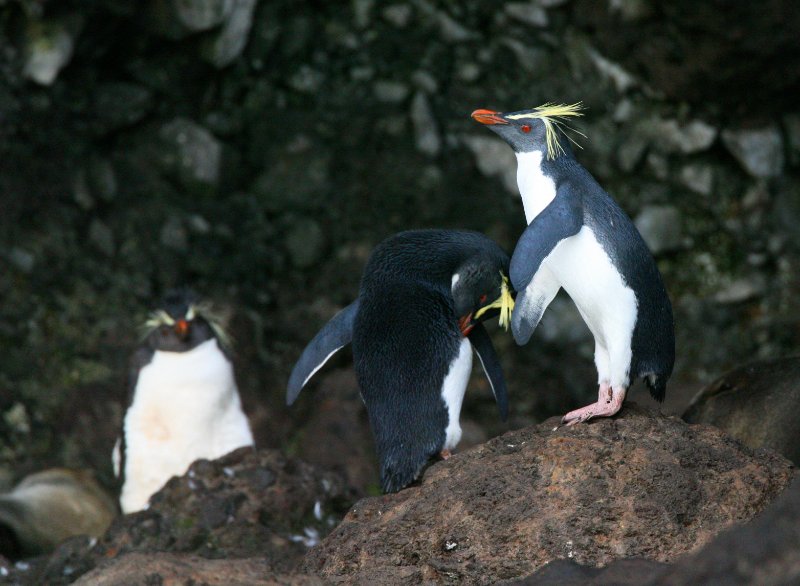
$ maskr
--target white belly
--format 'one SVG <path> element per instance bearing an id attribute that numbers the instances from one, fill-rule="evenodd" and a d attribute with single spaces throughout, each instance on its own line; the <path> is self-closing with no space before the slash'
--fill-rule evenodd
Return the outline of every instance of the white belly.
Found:
<path id="1" fill-rule="evenodd" d="M 460 440 L 462 432 L 459 421 L 462 403 L 472 369 L 472 348 L 468 339 L 463 337 L 458 355 L 451 364 L 443 384 L 441 394 L 448 409 L 448 425 L 446 429 L 446 435 L 444 449 L 450 450 L 456 447 Z"/>
<path id="2" fill-rule="evenodd" d="M 158 490 L 173 476 L 184 474 L 191 463 L 200 458 L 215 459 L 239 447 L 254 445 L 247 418 L 242 410 L 231 364 L 219 349 L 216 340 L 212 339 L 185 353 L 156 351 L 151 362 L 140 371 L 133 402 L 125 415 L 124 430 L 126 440 L 125 481 L 120 500 L 124 513 L 144 509 L 151 495 Z"/>
<path id="3" fill-rule="evenodd" d="M 627 386 L 631 357 L 631 342 L 637 314 L 637 300 L 634 292 L 625 282 L 589 227 L 584 226 L 577 234 L 560 242 L 543 263 L 571 297 L 599 346 L 607 350 L 610 356 L 610 364 L 604 367 L 598 363 L 598 368 L 608 368 L 609 373 L 600 373 L 602 378 L 609 378 L 612 384 Z"/>

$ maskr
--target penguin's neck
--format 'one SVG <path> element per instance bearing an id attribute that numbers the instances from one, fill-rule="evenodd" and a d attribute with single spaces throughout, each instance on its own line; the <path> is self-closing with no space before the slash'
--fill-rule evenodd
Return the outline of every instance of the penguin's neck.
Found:
<path id="1" fill-rule="evenodd" d="M 543 157 L 543 152 L 538 150 L 529 152 L 516 152 L 518 165 L 517 170 L 517 181 L 523 204 L 527 224 L 530 224 L 533 219 L 546 208 L 556 195 L 556 183 L 550 176 L 546 175 L 542 167 Z"/>

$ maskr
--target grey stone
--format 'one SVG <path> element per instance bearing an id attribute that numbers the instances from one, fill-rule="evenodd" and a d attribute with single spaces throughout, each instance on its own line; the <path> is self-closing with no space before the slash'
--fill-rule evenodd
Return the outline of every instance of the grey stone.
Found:
<path id="1" fill-rule="evenodd" d="M 187 219 L 188 228 L 194 233 L 204 235 L 211 233 L 211 224 L 202 216 L 198 214 L 192 214 Z"/>
<path id="2" fill-rule="evenodd" d="M 325 77 L 322 72 L 307 65 L 302 65 L 288 78 L 288 85 L 298 92 L 309 94 L 317 92 L 323 84 Z"/>
<path id="3" fill-rule="evenodd" d="M 437 124 L 432 111 L 428 100 L 425 94 L 421 92 L 416 92 L 413 98 L 411 106 L 411 119 L 414 127 L 415 135 L 415 143 L 418 150 L 424 154 L 432 157 L 436 156 L 440 153 L 442 146 Z"/>
<path id="4" fill-rule="evenodd" d="M 89 162 L 87 170 L 87 177 L 92 194 L 107 202 L 113 201 L 117 194 L 118 186 L 115 172 L 113 166 L 107 159 L 98 157 L 93 157 Z"/>
<path id="5" fill-rule="evenodd" d="M 531 26 L 538 27 L 547 27 L 549 23 L 547 12 L 538 2 L 512 2 L 504 5 L 504 9 L 507 14 L 514 19 Z"/>
<path id="6" fill-rule="evenodd" d="M 185 252 L 188 248 L 188 236 L 186 228 L 180 218 L 173 215 L 168 218 L 162 227 L 160 234 L 160 241 L 162 245 L 169 249 L 179 252 Z"/>
<path id="7" fill-rule="evenodd" d="M 469 29 L 455 20 L 446 13 L 438 10 L 435 15 L 439 25 L 440 33 L 444 41 L 448 43 L 455 44 L 479 39 L 480 37 L 476 32 Z"/>
<path id="8" fill-rule="evenodd" d="M 113 256 L 115 249 L 115 244 L 113 232 L 106 224 L 97 218 L 94 218 L 91 222 L 89 228 L 89 241 L 101 252 L 108 257 Z"/>
<path id="9" fill-rule="evenodd" d="M 375 82 L 373 89 L 375 96 L 380 102 L 389 103 L 400 103 L 406 99 L 410 92 L 409 87 L 403 83 L 394 81 L 382 80 Z"/>
<path id="10" fill-rule="evenodd" d="M 102 134 L 135 124 L 143 119 L 153 107 L 152 93 L 149 89 L 137 84 L 122 82 L 98 84 L 94 92 L 94 116 L 93 125 L 96 131 Z"/>
<path id="11" fill-rule="evenodd" d="M 734 130 L 727 129 L 722 132 L 723 143 L 748 174 L 755 177 L 774 177 L 783 173 L 784 163 L 783 142 L 781 137 L 780 130 L 775 124 L 763 128 Z"/>
<path id="12" fill-rule="evenodd" d="M 633 135 L 623 142 L 616 151 L 616 161 L 621 170 L 626 172 L 630 172 L 640 163 L 649 143 L 640 135 Z"/>
<path id="13" fill-rule="evenodd" d="M 525 72 L 533 74 L 540 70 L 548 58 L 547 53 L 542 49 L 530 47 L 516 39 L 509 38 L 505 38 L 500 41 L 500 44 L 509 48 L 516 58 L 518 64 Z"/>
<path id="14" fill-rule="evenodd" d="M 37 21 L 29 25 L 25 48 L 25 60 L 23 68 L 23 73 L 25 77 L 41 85 L 48 86 L 53 84 L 62 68 L 70 61 L 74 49 L 75 39 L 80 28 L 80 21 L 68 22 L 51 21 L 47 22 Z"/>
<path id="15" fill-rule="evenodd" d="M 415 85 L 420 89 L 430 94 L 436 93 L 439 89 L 439 85 L 435 77 L 427 71 L 423 70 L 417 70 L 412 73 L 411 78 Z"/>
<path id="16" fill-rule="evenodd" d="M 284 154 L 270 159 L 270 165 L 255 182 L 253 189 L 267 211 L 280 212 L 301 209 L 313 209 L 321 205 L 323 195 L 327 188 L 330 176 L 330 155 L 317 147 L 316 149 Z"/>
<path id="17" fill-rule="evenodd" d="M 481 76 L 481 69 L 479 65 L 473 62 L 461 62 L 457 64 L 455 75 L 462 81 L 469 83 L 476 81 Z"/>
<path id="18" fill-rule="evenodd" d="M 187 118 L 176 118 L 160 128 L 160 137 L 166 148 L 162 156 L 162 163 L 167 169 L 175 172 L 185 185 L 190 186 L 196 184 L 216 185 L 219 179 L 222 150 L 221 144 L 208 130 Z"/>
<path id="19" fill-rule="evenodd" d="M 537 0 L 538 4 L 546 8 L 551 8 L 561 6 L 569 2 L 571 0 Z"/>
<path id="20" fill-rule="evenodd" d="M 588 52 L 589 57 L 601 75 L 612 82 L 617 92 L 621 94 L 632 88 L 637 86 L 639 82 L 632 74 L 627 71 L 620 65 L 606 58 L 593 48 L 589 47 Z"/>
<path id="21" fill-rule="evenodd" d="M 623 21 L 631 22 L 641 20 L 649 16 L 653 13 L 653 5 L 651 0 L 609 0 L 609 7 L 611 11 L 619 14 Z"/>
<path id="22" fill-rule="evenodd" d="M 8 258 L 11 264 L 24 273 L 28 274 L 32 272 L 36 263 L 36 259 L 34 254 L 20 247 L 14 246 L 8 253 Z"/>
<path id="23" fill-rule="evenodd" d="M 698 163 L 685 165 L 680 172 L 680 179 L 683 184 L 694 192 L 704 195 L 711 195 L 713 188 L 713 180 L 714 176 L 712 166 L 705 164 Z"/>
<path id="24" fill-rule="evenodd" d="M 375 3 L 374 0 L 352 0 L 352 10 L 354 15 L 354 19 L 357 27 L 362 29 L 367 27 L 371 23 L 372 17 L 372 12 Z"/>
<path id="25" fill-rule="evenodd" d="M 644 207 L 635 219 L 635 224 L 653 254 L 657 254 L 681 248 L 683 243 L 682 234 L 682 220 L 680 211 L 676 207 L 667 205 L 649 205 Z"/>
<path id="26" fill-rule="evenodd" d="M 230 14 L 233 9 L 236 0 L 173 0 L 173 5 L 175 13 L 182 25 L 191 31 L 196 32 L 210 29 L 223 23 Z"/>
<path id="27" fill-rule="evenodd" d="M 85 170 L 81 168 L 76 174 L 73 183 L 73 198 L 80 208 L 86 211 L 91 210 L 95 205 L 95 201 L 91 193 L 88 183 Z"/>
<path id="28" fill-rule="evenodd" d="M 257 0 L 233 0 L 233 7 L 221 30 L 214 39 L 205 46 L 203 53 L 204 57 L 214 66 L 221 69 L 231 64 L 240 56 L 246 45 L 253 22 L 253 14 Z"/>
<path id="29" fill-rule="evenodd" d="M 738 303 L 750 300 L 763 294 L 766 288 L 766 280 L 762 274 L 758 273 L 751 276 L 738 278 L 729 282 L 720 288 L 714 295 L 714 300 L 719 303 L 727 304 Z"/>
<path id="30" fill-rule="evenodd" d="M 475 158 L 476 164 L 480 173 L 488 177 L 499 177 L 507 191 L 515 195 L 519 194 L 516 178 L 517 168 L 517 161 L 512 149 L 502 141 L 490 136 L 476 135 L 467 135 L 462 137 L 462 141 L 472 153 Z"/>
<path id="31" fill-rule="evenodd" d="M 388 22 L 399 28 L 403 28 L 407 26 L 412 16 L 412 7 L 407 4 L 393 4 L 383 9 L 382 14 L 383 18 Z"/>
<path id="32" fill-rule="evenodd" d="M 790 162 L 795 165 L 800 163 L 800 114 L 791 114 L 784 117 L 784 129 L 785 127 L 790 153 Z"/>
<path id="33" fill-rule="evenodd" d="M 307 218 L 302 218 L 294 224 L 287 235 L 285 244 L 292 264 L 298 268 L 307 268 L 318 262 L 321 258 L 325 243 L 324 232 L 317 221 Z"/>
<path id="34" fill-rule="evenodd" d="M 647 165 L 655 177 L 661 180 L 667 180 L 669 173 L 669 166 L 667 158 L 663 154 L 651 151 L 647 154 L 646 161 Z"/>
<path id="35" fill-rule="evenodd" d="M 555 298 L 546 311 L 536 332 L 539 337 L 546 342 L 567 345 L 576 345 L 594 341 L 591 333 L 572 300 L 566 295 L 562 293 Z"/>
<path id="36" fill-rule="evenodd" d="M 681 123 L 673 119 L 660 119 L 656 118 L 644 122 L 641 127 L 641 131 L 648 137 L 655 149 L 665 154 L 691 154 L 707 150 L 713 143 L 717 135 L 717 130 L 703 121 L 695 120 L 685 123 Z"/>

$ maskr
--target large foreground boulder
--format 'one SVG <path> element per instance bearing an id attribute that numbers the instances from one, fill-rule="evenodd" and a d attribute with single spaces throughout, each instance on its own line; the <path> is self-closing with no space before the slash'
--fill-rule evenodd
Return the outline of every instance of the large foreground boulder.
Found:
<path id="1" fill-rule="evenodd" d="M 484 584 L 528 575 L 553 559 L 568 558 L 587 566 L 605 565 L 618 558 L 641 557 L 666 563 L 705 544 L 719 532 L 738 521 L 748 520 L 767 506 L 788 484 L 793 476 L 792 464 L 776 453 L 747 449 L 715 428 L 699 425 L 691 426 L 676 418 L 667 418 L 628 404 L 619 417 L 553 430 L 552 422 L 512 432 L 430 467 L 419 485 L 393 495 L 364 499 L 349 512 L 340 526 L 306 556 L 304 570 L 335 583 L 393 584 L 458 582 Z"/>

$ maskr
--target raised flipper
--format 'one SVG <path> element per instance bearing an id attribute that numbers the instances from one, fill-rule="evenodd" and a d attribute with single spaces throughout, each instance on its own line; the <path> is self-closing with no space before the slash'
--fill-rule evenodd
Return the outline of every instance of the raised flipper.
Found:
<path id="1" fill-rule="evenodd" d="M 511 323 L 515 340 L 521 345 L 527 342 L 538 324 L 544 311 L 552 300 L 560 286 L 549 271 L 545 274 L 541 271 L 542 263 L 560 242 L 578 233 L 583 225 L 583 218 L 580 194 L 576 192 L 568 181 L 559 187 L 555 198 L 542 212 L 533 219 L 518 241 L 511 259 L 509 275 L 514 289 L 518 292 Z"/>
<path id="2" fill-rule="evenodd" d="M 506 421 L 508 414 L 508 401 L 506 385 L 504 379 L 501 366 L 493 345 L 492 341 L 482 324 L 478 323 L 472 329 L 469 334 L 468 338 L 474 350 L 478 357 L 489 382 L 494 396 L 497 403 L 502 421 Z"/>
<path id="3" fill-rule="evenodd" d="M 353 326 L 359 307 L 358 299 L 339 312 L 323 327 L 306 347 L 292 370 L 287 387 L 286 400 L 288 406 L 295 401 L 301 390 L 312 376 L 340 349 L 351 342 L 353 334 Z"/>

